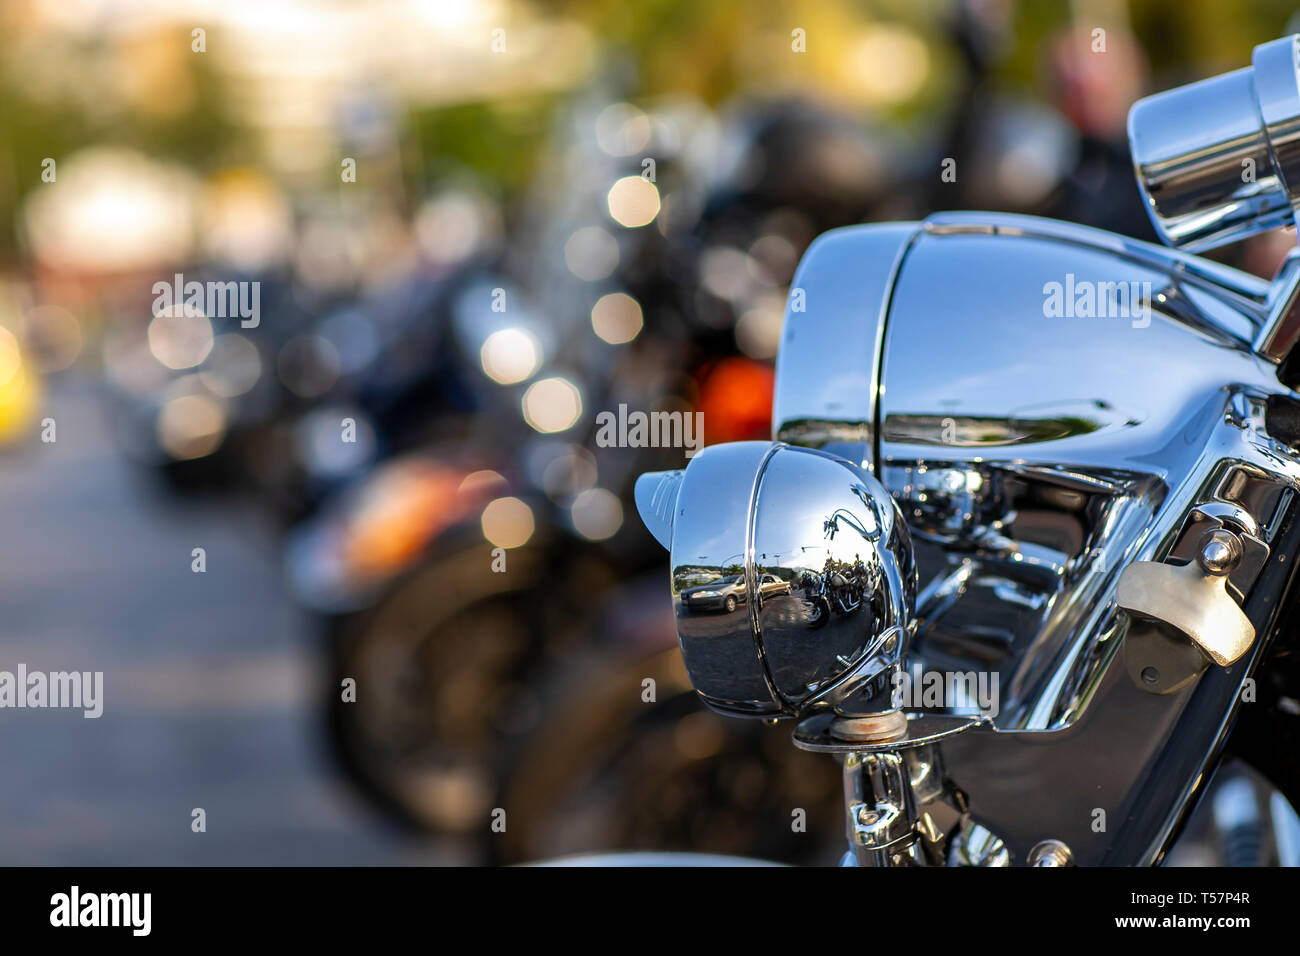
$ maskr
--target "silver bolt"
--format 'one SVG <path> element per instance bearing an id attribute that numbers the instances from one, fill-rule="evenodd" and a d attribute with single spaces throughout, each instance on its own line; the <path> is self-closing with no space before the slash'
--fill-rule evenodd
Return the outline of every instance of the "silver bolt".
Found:
<path id="1" fill-rule="evenodd" d="M 1049 839 L 1040 842 L 1031 848 L 1028 854 L 1028 864 L 1033 867 L 1065 867 L 1073 865 L 1073 854 L 1069 847 L 1061 841 L 1053 839 Z"/>
<path id="2" fill-rule="evenodd" d="M 1217 529 L 1210 532 L 1202 539 L 1197 561 L 1207 574 L 1218 576 L 1229 574 L 1237 565 L 1242 555 L 1242 547 L 1236 535 L 1224 529 Z"/>

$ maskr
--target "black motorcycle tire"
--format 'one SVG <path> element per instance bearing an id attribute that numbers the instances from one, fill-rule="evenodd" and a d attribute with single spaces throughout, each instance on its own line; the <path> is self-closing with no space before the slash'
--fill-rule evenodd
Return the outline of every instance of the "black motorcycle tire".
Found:
<path id="1" fill-rule="evenodd" d="M 818 596 L 810 600 L 812 614 L 808 624 L 809 629 L 819 629 L 827 623 L 831 614 L 830 604 L 824 596 Z"/>

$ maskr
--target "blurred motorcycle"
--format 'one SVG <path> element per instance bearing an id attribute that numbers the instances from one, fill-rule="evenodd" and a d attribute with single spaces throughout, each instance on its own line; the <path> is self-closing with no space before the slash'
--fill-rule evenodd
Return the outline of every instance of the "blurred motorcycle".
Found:
<path id="1" fill-rule="evenodd" d="M 735 176 L 703 190 L 690 153 L 712 156 L 695 138 L 718 136 L 710 119 L 676 104 L 657 115 L 621 105 L 622 127 L 648 125 L 661 211 L 655 224 L 611 234 L 601 217 L 624 212 L 614 191 L 636 167 L 592 133 L 582 175 L 565 177 L 589 192 L 549 198 L 565 212 L 542 217 L 531 246 L 522 231 L 503 261 L 523 261 L 522 286 L 503 276 L 465 287 L 452 312 L 460 356 L 494 383 L 463 431 L 492 439 L 442 442 L 385 465 L 294 532 L 289 568 L 307 602 L 329 614 L 335 681 L 327 703 L 340 752 L 355 780 L 400 818 L 443 835 L 461 835 L 482 859 L 512 860 L 612 846 L 707 848 L 810 860 L 834 816 L 835 776 L 771 747 L 771 736 L 710 718 L 684 720 L 690 693 L 672 662 L 673 626 L 661 614 L 646 614 L 644 572 L 656 562 L 650 540 L 623 521 L 638 470 L 681 461 L 681 448 L 606 448 L 592 423 L 581 438 L 549 437 L 538 389 L 587 409 L 654 408 L 686 416 L 702 410 L 711 441 L 749 438 L 767 429 L 774 335 L 770 299 L 779 302 L 799 252 L 816 230 L 866 212 L 882 191 L 869 142 L 848 123 L 801 104 L 786 104 L 755 125 L 744 110 L 726 136 L 738 170 L 770 169 L 766 177 L 741 184 Z M 350 547 L 330 527 L 367 537 L 366 500 L 403 511 L 387 475 L 418 460 L 454 468 L 461 486 L 447 506 L 411 505 L 410 511 L 460 518 L 431 531 L 387 580 L 352 597 L 359 575 L 323 573 L 348 566 L 336 556 Z M 861 152 L 849 152 L 852 190 L 816 179 L 826 199 L 816 204 L 774 158 L 801 149 L 842 152 L 846 142 L 862 142 Z M 783 844 L 765 845 L 745 815 L 757 797 L 770 807 L 806 805 L 809 821 Z M 593 668 L 611 695 L 599 712 L 573 707 L 570 687 Z M 493 806 L 516 806 L 506 840 L 494 839 L 482 824 Z M 582 278 L 613 240 L 617 265 L 600 281 Z M 679 800 L 636 802 L 650 779 Z M 608 127 L 610 106 L 593 107 L 590 129 Z M 337 688 L 350 677 L 356 681 L 356 702 L 342 700 Z M 494 288 L 515 305 L 503 313 L 490 310 Z M 433 485 L 410 483 L 402 491 L 418 502 Z M 657 689 L 653 708 L 636 691 L 648 679 Z M 541 315 L 576 315 L 588 321 L 541 321 Z M 690 822 L 669 809 L 697 805 Z M 855 583 L 836 592 L 838 601 L 851 601 Z M 690 375 L 664 381 L 670 368 L 692 370 Z M 577 415 L 567 414 L 560 435 L 576 425 Z"/>

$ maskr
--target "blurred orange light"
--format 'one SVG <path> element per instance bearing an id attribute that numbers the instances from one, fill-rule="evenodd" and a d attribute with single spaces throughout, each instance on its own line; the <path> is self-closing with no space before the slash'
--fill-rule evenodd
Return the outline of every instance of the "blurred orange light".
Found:
<path id="1" fill-rule="evenodd" d="M 417 458 L 397 461 L 385 467 L 367 486 L 358 506 L 349 518 L 345 560 L 355 574 L 365 577 L 381 577 L 395 573 L 415 559 L 433 537 L 469 515 L 485 489 L 490 489 L 493 483 L 482 479 L 493 473 L 477 472 L 467 476 L 464 471 Z"/>
<path id="2" fill-rule="evenodd" d="M 708 367 L 701 377 L 697 410 L 704 413 L 709 444 L 765 438 L 770 434 L 774 381 L 774 373 L 770 365 L 742 358 L 728 358 Z"/>

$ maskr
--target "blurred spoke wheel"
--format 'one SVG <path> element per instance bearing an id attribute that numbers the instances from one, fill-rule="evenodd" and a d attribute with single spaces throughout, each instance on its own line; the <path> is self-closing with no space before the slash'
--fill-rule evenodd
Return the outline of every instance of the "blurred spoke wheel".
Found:
<path id="1" fill-rule="evenodd" d="M 484 545 L 432 562 L 407 575 L 375 608 L 338 622 L 338 650 L 331 702 L 332 724 L 339 753 L 352 776 L 380 804 L 406 822 L 435 833 L 479 836 L 487 833 L 508 739 L 537 721 L 539 706 L 527 675 L 537 644 L 536 594 L 527 586 L 536 581 L 537 556 L 512 551 L 509 575 L 491 572 L 491 551 Z M 356 681 L 356 702 L 341 701 L 341 682 L 348 677 Z"/>
<path id="2" fill-rule="evenodd" d="M 505 860 L 517 862 L 607 850 L 688 850 L 800 863 L 833 863 L 844 848 L 840 771 L 834 760 L 793 748 L 787 728 L 722 717 L 706 709 L 690 686 L 676 647 L 649 659 L 606 662 L 573 679 L 572 707 L 549 716 L 535 734 L 507 788 L 510 827 L 502 838 Z M 657 702 L 644 700 L 645 678 L 654 678 Z M 804 828 L 793 828 L 795 810 L 803 810 Z"/>

